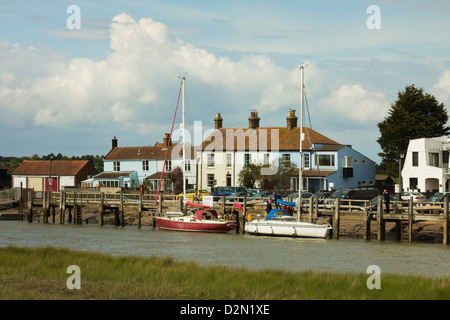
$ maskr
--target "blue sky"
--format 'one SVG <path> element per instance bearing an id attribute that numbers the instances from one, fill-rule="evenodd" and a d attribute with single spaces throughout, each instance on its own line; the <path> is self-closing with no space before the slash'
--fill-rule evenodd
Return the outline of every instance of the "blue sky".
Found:
<path id="1" fill-rule="evenodd" d="M 450 2 L 444 0 L 324 1 L 250 1 L 68 1 L 0 1 L 0 156 L 29 156 L 61 153 L 68 156 L 89 154 L 104 155 L 110 150 L 112 137 L 117 136 L 120 146 L 143 146 L 161 142 L 165 132 L 169 132 L 179 88 L 179 77 L 187 72 L 186 89 L 187 126 L 192 128 L 194 121 L 201 121 L 203 132 L 212 127 L 215 114 L 221 112 L 225 127 L 247 126 L 250 110 L 258 110 L 262 126 L 285 126 L 288 109 L 299 109 L 298 89 L 301 63 L 307 64 L 305 75 L 307 100 L 313 129 L 343 144 L 348 144 L 378 163 L 380 148 L 376 140 L 379 136 L 377 124 L 385 117 L 398 92 L 411 84 L 421 87 L 446 105 L 450 106 Z M 66 21 L 72 15 L 66 11 L 71 4 L 80 7 L 80 29 L 68 29 Z M 373 14 L 366 11 L 371 4 L 380 7 L 380 29 L 368 29 L 366 22 Z"/>

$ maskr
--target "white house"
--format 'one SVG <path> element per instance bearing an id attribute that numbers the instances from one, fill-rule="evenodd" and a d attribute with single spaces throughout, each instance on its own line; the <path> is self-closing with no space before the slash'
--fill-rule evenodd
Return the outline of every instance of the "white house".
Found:
<path id="1" fill-rule="evenodd" d="M 297 125 L 297 118 L 294 110 L 290 110 L 286 119 L 286 126 L 278 127 L 260 127 L 260 119 L 257 112 L 251 112 L 249 119 L 249 126 L 245 128 L 226 128 L 222 126 L 223 120 L 220 113 L 216 114 L 214 121 L 215 129 L 196 151 L 198 162 L 199 188 L 211 188 L 217 186 L 238 186 L 238 174 L 248 163 L 261 164 L 271 164 L 272 168 L 264 169 L 263 174 L 269 175 L 278 169 L 272 165 L 278 161 L 285 161 L 294 162 L 299 168 L 300 160 L 300 129 Z M 335 189 L 343 187 L 374 186 L 375 182 L 375 162 L 354 150 L 348 145 L 341 144 L 309 128 L 303 127 L 304 137 L 302 147 L 302 165 L 303 185 L 304 189 L 313 191 Z M 296 175 L 291 177 L 291 190 L 298 190 L 298 170 Z"/>
<path id="2" fill-rule="evenodd" d="M 450 174 L 448 165 L 449 161 L 450 138 L 446 136 L 431 138 L 423 138 L 410 140 L 402 171 L 402 187 L 404 191 L 415 190 L 423 193 L 430 192 L 445 192 L 450 190 L 449 182 Z"/>

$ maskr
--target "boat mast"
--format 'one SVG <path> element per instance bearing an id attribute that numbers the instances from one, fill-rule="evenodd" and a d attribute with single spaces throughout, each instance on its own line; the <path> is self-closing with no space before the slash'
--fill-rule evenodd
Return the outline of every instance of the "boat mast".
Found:
<path id="1" fill-rule="evenodd" d="M 300 116 L 300 146 L 299 153 L 300 157 L 299 166 L 299 186 L 298 207 L 298 215 L 297 220 L 300 221 L 301 206 L 302 200 L 303 180 L 302 176 L 303 160 L 302 152 L 303 140 L 303 111 L 304 91 L 303 93 L 304 87 L 304 68 L 303 64 L 300 68 L 301 72 L 301 95 Z"/>
<path id="2" fill-rule="evenodd" d="M 184 78 L 183 76 L 181 86 L 182 84 L 182 122 L 181 129 L 183 138 L 182 143 L 183 143 L 182 147 L 183 147 L 182 151 L 183 157 L 182 165 L 183 179 L 183 200 L 185 203 L 186 199 L 186 189 L 185 168 L 186 159 L 185 144 L 185 98 L 184 94 L 185 94 L 184 90 L 185 76 Z"/>

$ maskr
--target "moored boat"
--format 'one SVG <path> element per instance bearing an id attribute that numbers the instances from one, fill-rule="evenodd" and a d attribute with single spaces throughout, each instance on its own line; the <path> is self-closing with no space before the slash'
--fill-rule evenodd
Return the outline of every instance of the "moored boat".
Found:
<path id="1" fill-rule="evenodd" d="M 196 204 L 196 205 L 204 207 L 200 210 L 196 210 L 195 214 L 185 215 L 180 212 L 168 212 L 162 217 L 153 217 L 154 221 L 160 229 L 179 231 L 209 232 L 214 233 L 226 233 L 236 228 L 236 222 L 221 220 L 216 211 L 209 207 Z M 186 205 L 194 205 L 191 203 L 187 202 Z"/>

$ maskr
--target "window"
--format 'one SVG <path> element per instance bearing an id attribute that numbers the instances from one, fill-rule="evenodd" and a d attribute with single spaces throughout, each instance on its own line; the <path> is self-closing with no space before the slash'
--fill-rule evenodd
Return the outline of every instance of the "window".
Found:
<path id="1" fill-rule="evenodd" d="M 120 162 L 118 161 L 114 161 L 113 164 L 113 171 L 120 171 Z"/>
<path id="2" fill-rule="evenodd" d="M 120 185 L 119 181 L 115 180 L 106 180 L 99 182 L 99 183 L 101 187 L 120 187 Z"/>
<path id="3" fill-rule="evenodd" d="M 316 156 L 316 162 L 318 165 L 319 166 L 328 166 L 332 167 L 335 166 L 335 156 L 332 154 L 321 154 Z"/>
<path id="4" fill-rule="evenodd" d="M 232 154 L 226 154 L 227 160 L 227 167 L 230 168 L 232 167 Z"/>
<path id="5" fill-rule="evenodd" d="M 185 164 L 185 171 L 190 172 L 191 170 L 191 164 L 190 159 L 186 159 Z"/>
<path id="6" fill-rule="evenodd" d="M 352 158 L 351 156 L 344 156 L 343 159 L 343 167 L 346 168 L 351 168 L 353 167 Z M 356 165 L 357 161 L 355 158 L 355 163 Z"/>
<path id="7" fill-rule="evenodd" d="M 207 184 L 209 188 L 210 188 L 214 187 L 215 183 L 215 178 L 214 174 L 207 174 Z"/>
<path id="8" fill-rule="evenodd" d="M 305 153 L 303 154 L 304 160 L 304 168 L 310 168 L 310 155 L 309 153 Z"/>
<path id="9" fill-rule="evenodd" d="M 290 154 L 282 154 L 282 162 L 287 163 L 291 162 L 290 161 Z"/>
<path id="10" fill-rule="evenodd" d="M 172 167 L 171 160 L 166 160 L 165 167 L 166 171 L 172 171 Z"/>
<path id="11" fill-rule="evenodd" d="M 418 152 L 412 152 L 412 166 L 416 166 L 415 167 L 419 166 L 419 163 Z"/>
<path id="12" fill-rule="evenodd" d="M 215 158 L 214 153 L 210 153 L 206 156 L 208 157 L 207 159 L 207 163 L 208 167 L 214 167 L 215 165 Z"/>
<path id="13" fill-rule="evenodd" d="M 439 153 L 429 153 L 429 165 L 435 167 L 439 167 Z"/>
<path id="14" fill-rule="evenodd" d="M 412 190 L 417 189 L 418 183 L 418 178 L 415 178 L 411 177 L 410 180 L 410 189 Z"/>
<path id="15" fill-rule="evenodd" d="M 251 162 L 251 154 L 247 153 L 245 153 L 244 156 L 244 166 L 248 166 Z"/>
<path id="16" fill-rule="evenodd" d="M 142 160 L 142 170 L 144 171 L 148 171 L 149 169 L 149 162 L 148 160 L 144 160 L 143 162 Z"/>
<path id="17" fill-rule="evenodd" d="M 264 165 L 269 165 L 269 161 L 270 157 L 269 159 L 270 155 L 267 153 L 265 153 L 264 156 Z"/>

